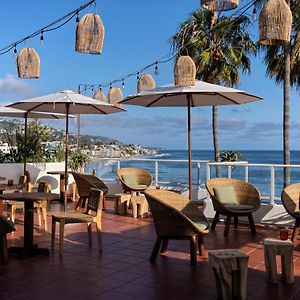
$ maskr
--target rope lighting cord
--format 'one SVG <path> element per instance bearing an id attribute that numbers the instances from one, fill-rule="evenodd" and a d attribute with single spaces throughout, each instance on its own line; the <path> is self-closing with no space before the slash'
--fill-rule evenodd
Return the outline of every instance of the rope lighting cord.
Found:
<path id="1" fill-rule="evenodd" d="M 145 66 L 140 69 L 130 73 L 118 79 L 102 83 L 97 83 L 89 84 L 81 83 L 78 85 L 79 89 L 79 92 L 84 91 L 90 90 L 94 91 L 98 87 L 99 90 L 106 87 L 112 87 L 112 85 L 117 83 L 121 83 L 123 88 L 125 86 L 124 81 L 129 78 L 134 76 L 138 76 L 145 71 L 151 67 L 155 66 L 155 74 L 158 75 L 158 64 L 163 64 L 168 62 L 172 60 L 179 55 L 179 54 L 184 47 L 179 48 L 174 55 L 174 53 L 168 54 L 153 62 Z M 246 14 L 249 9 L 256 6 L 258 0 L 253 0 L 237 10 L 228 17 L 237 17 L 230 22 L 233 23 L 239 18 Z M 215 25 L 207 32 L 202 34 L 208 35 L 220 27 L 222 27 L 222 22 L 220 22 Z"/>
<path id="2" fill-rule="evenodd" d="M 4 55 L 13 49 L 16 54 L 16 46 L 30 39 L 40 35 L 41 36 L 41 40 L 43 40 L 44 36 L 43 35 L 44 33 L 56 30 L 60 28 L 72 20 L 75 16 L 77 17 L 79 12 L 80 12 L 93 4 L 93 3 L 96 4 L 96 0 L 92 0 L 70 12 L 62 17 L 43 27 L 32 33 L 0 49 L 0 55 Z M 76 18 L 77 22 L 78 18 Z"/>

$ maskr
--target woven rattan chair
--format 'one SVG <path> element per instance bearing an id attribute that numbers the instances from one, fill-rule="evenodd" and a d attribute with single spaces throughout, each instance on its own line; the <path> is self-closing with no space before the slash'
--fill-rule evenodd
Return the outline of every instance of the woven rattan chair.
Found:
<path id="1" fill-rule="evenodd" d="M 216 178 L 207 180 L 206 185 L 207 190 L 209 193 L 212 200 L 213 205 L 216 212 L 213 221 L 211 225 L 211 230 L 214 231 L 220 215 L 224 215 L 227 216 L 225 225 L 224 236 L 228 236 L 231 220 L 233 217 L 234 221 L 234 227 L 237 228 L 238 226 L 238 217 L 247 215 L 252 234 L 256 233 L 255 225 L 253 219 L 252 213 L 258 209 L 259 209 L 261 203 L 260 194 L 256 187 L 249 183 L 245 181 L 235 179 L 221 178 Z M 235 195 L 236 199 L 236 203 L 232 204 L 225 204 L 219 201 L 216 196 L 214 188 L 221 187 L 231 187 L 232 185 Z"/>
<path id="2" fill-rule="evenodd" d="M 34 208 L 38 209 L 37 210 L 38 222 L 39 227 L 40 225 L 41 227 L 43 222 L 44 224 L 44 229 L 46 230 L 48 229 L 47 216 L 47 202 L 45 201 L 38 201 L 34 202 Z M 14 223 L 15 223 L 15 213 L 17 209 L 24 209 L 24 202 L 16 201 L 7 201 L 7 215 L 10 220 Z M 46 182 L 39 182 L 36 192 L 48 192 L 51 190 Z"/>
<path id="3" fill-rule="evenodd" d="M 150 259 L 151 263 L 156 260 L 159 250 L 161 254 L 167 251 L 168 241 L 170 239 L 186 239 L 190 240 L 190 262 L 193 267 L 197 264 L 197 245 L 198 243 L 200 255 L 204 255 L 205 250 L 203 236 L 209 233 L 209 223 L 201 210 L 193 203 L 187 199 L 176 193 L 164 190 L 153 190 L 155 189 L 145 191 L 145 195 L 150 207 L 153 216 L 154 224 L 156 229 L 157 237 Z"/>
<path id="4" fill-rule="evenodd" d="M 97 177 L 93 175 L 85 173 L 72 172 L 72 174 L 76 184 L 79 196 L 79 199 L 77 203 L 75 208 L 76 210 L 81 207 L 85 207 L 85 203 L 87 199 L 89 196 L 90 189 L 93 188 L 102 190 L 104 195 L 104 196 L 102 204 L 104 209 L 106 205 L 105 202 L 105 195 L 108 191 L 108 187 Z"/>
<path id="5" fill-rule="evenodd" d="M 13 232 L 11 231 L 15 231 L 15 229 L 11 222 L 9 221 L 5 218 L 1 216 L 0 217 L 0 248 L 1 256 L 3 264 L 7 264 L 8 262 L 8 255 L 7 238 L 7 234 Z"/>
<path id="6" fill-rule="evenodd" d="M 102 243 L 101 226 L 101 222 L 103 199 L 103 191 L 97 189 L 91 188 L 89 194 L 86 211 L 83 213 L 74 212 L 68 213 L 54 213 L 52 216 L 52 230 L 51 245 L 54 249 L 55 232 L 56 226 L 56 222 L 60 223 L 59 244 L 59 251 L 60 255 L 63 255 L 64 228 L 65 224 L 86 223 L 87 225 L 89 240 L 89 247 L 92 243 L 91 228 L 92 222 L 96 223 L 98 242 L 99 252 L 102 252 Z"/>
<path id="7" fill-rule="evenodd" d="M 293 231 L 291 238 L 292 241 L 294 241 L 295 237 L 298 233 L 300 224 L 300 183 L 296 183 L 288 186 L 282 191 L 281 198 L 283 205 L 285 208 L 288 214 L 290 214 L 294 219 L 295 217 L 295 223 Z"/>
<path id="8" fill-rule="evenodd" d="M 31 176 L 29 171 L 27 169 L 25 173 L 26 174 L 27 182 L 27 191 L 30 192 L 31 192 L 38 189 L 38 183 L 35 183 L 31 181 Z"/>
<path id="9" fill-rule="evenodd" d="M 122 168 L 117 170 L 117 176 L 121 183 L 125 193 L 137 193 L 145 191 L 152 183 L 152 175 L 147 171 L 143 169 L 139 168 Z M 128 181 L 128 177 L 132 178 L 131 182 Z"/>

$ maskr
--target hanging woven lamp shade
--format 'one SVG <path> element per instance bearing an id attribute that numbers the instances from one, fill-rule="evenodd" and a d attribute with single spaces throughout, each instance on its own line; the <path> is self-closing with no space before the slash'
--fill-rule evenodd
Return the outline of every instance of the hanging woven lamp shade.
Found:
<path id="1" fill-rule="evenodd" d="M 150 89 L 152 89 L 156 87 L 156 84 L 153 78 L 150 74 L 143 74 L 139 79 L 137 85 L 137 89 L 138 93 L 146 91 Z"/>
<path id="2" fill-rule="evenodd" d="M 239 2 L 239 0 L 201 0 L 201 4 L 203 8 L 209 11 L 225 11 L 234 9 L 238 6 Z"/>
<path id="3" fill-rule="evenodd" d="M 120 88 L 112 87 L 109 92 L 108 95 L 108 103 L 111 104 L 115 105 L 119 107 L 123 106 L 117 102 L 121 101 L 123 98 L 123 94 Z"/>
<path id="4" fill-rule="evenodd" d="M 21 78 L 33 79 L 41 77 L 40 76 L 40 59 L 36 51 L 32 48 L 23 48 L 19 53 L 17 59 L 17 63 L 18 77 Z"/>
<path id="5" fill-rule="evenodd" d="M 194 62 L 190 56 L 180 56 L 177 61 L 174 67 L 174 84 L 178 86 L 186 86 L 195 85 L 196 71 L 196 67 Z"/>
<path id="6" fill-rule="evenodd" d="M 93 14 L 85 14 L 81 19 L 77 26 L 76 33 L 76 42 L 75 49 L 77 52 L 89 54 L 101 54 L 103 45 L 104 37 L 104 33 L 105 33 L 103 24 L 99 15 Z"/>
<path id="7" fill-rule="evenodd" d="M 93 97 L 94 99 L 104 102 L 106 102 L 106 97 L 102 90 L 98 90 L 94 93 Z"/>
<path id="8" fill-rule="evenodd" d="M 285 0 L 268 0 L 261 12 L 259 18 L 259 42 L 262 44 L 267 45 L 284 44 L 290 42 L 291 31 L 292 21 L 292 14 L 289 6 Z"/>

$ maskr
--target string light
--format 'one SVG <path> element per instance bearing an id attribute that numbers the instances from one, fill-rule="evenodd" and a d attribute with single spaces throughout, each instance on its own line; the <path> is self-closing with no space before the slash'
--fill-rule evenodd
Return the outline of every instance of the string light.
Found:
<path id="1" fill-rule="evenodd" d="M 154 74 L 157 75 L 159 74 L 158 64 L 168 63 L 169 62 L 177 57 L 180 53 L 180 51 L 184 48 L 179 48 L 181 49 L 177 49 L 176 53 L 172 54 L 169 54 L 153 62 L 140 69 L 118 79 L 109 82 L 98 84 L 99 86 L 112 88 L 112 84 L 120 83 L 121 81 L 123 89 L 125 85 L 125 80 L 126 80 L 134 76 L 136 76 L 137 81 L 139 79 L 139 75 L 150 68 L 154 67 Z M 233 14 L 232 14 L 228 17 L 232 17 L 232 21 L 230 22 L 235 22 L 235 21 L 246 13 L 252 7 L 256 5 L 257 1 L 258 0 L 252 0 L 251 2 L 246 4 L 242 7 L 240 9 L 236 9 Z M 223 26 L 222 21 L 215 25 L 209 30 L 211 31 L 204 33 L 207 35 L 217 30 Z M 254 7 L 253 12 L 255 16 L 257 11 L 257 10 Z"/>
<path id="2" fill-rule="evenodd" d="M 96 2 L 96 0 L 92 0 L 70 12 L 64 16 L 56 20 L 49 24 L 34 32 L 21 39 L 14 42 L 0 49 L 0 55 L 6 54 L 7 53 L 14 49 L 17 45 L 22 44 L 28 40 L 35 37 L 40 36 L 41 46 L 44 38 L 43 35 L 46 32 L 48 32 L 56 30 L 67 24 L 69 22 L 76 16 L 76 20 L 77 22 L 78 13 L 83 10 L 90 6 L 92 4 Z"/>
<path id="3" fill-rule="evenodd" d="M 252 20 L 254 23 L 257 19 L 257 11 L 256 7 L 253 8 Z"/>
<path id="4" fill-rule="evenodd" d="M 14 48 L 13 52 L 14 52 L 15 57 L 17 57 L 17 49 L 15 44 Z"/>
<path id="5" fill-rule="evenodd" d="M 44 38 L 43 31 L 41 31 L 40 42 L 42 48 L 44 45 Z"/>
<path id="6" fill-rule="evenodd" d="M 77 10 L 76 17 L 76 23 L 79 23 L 80 19 L 79 16 L 79 12 Z"/>
<path id="7" fill-rule="evenodd" d="M 155 73 L 154 71 L 155 75 L 157 75 L 159 74 L 158 68 L 158 64 L 156 61 L 155 66 Z"/>

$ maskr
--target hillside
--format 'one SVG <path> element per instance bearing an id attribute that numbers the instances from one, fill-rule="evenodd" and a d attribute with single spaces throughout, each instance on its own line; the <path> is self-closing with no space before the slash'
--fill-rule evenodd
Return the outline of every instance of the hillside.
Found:
<path id="1" fill-rule="evenodd" d="M 81 135 L 81 145 L 83 146 L 91 144 L 91 143 L 95 145 L 108 144 L 114 143 L 115 144 L 123 144 L 122 142 L 108 137 L 100 136 L 85 135 Z M 7 134 L 5 133 L 9 132 L 11 133 L 13 132 L 20 126 L 24 124 L 25 123 L 21 121 L 18 119 L 14 119 L 10 120 L 2 119 L 4 120 L 0 120 L 0 140 L 5 141 Z M 59 130 L 52 127 L 50 127 L 51 131 L 51 135 L 48 142 L 59 141 L 64 139 L 64 132 L 63 130 Z M 76 143 L 77 139 L 77 135 L 73 133 L 70 133 L 69 136 L 70 144 L 75 143 Z"/>

